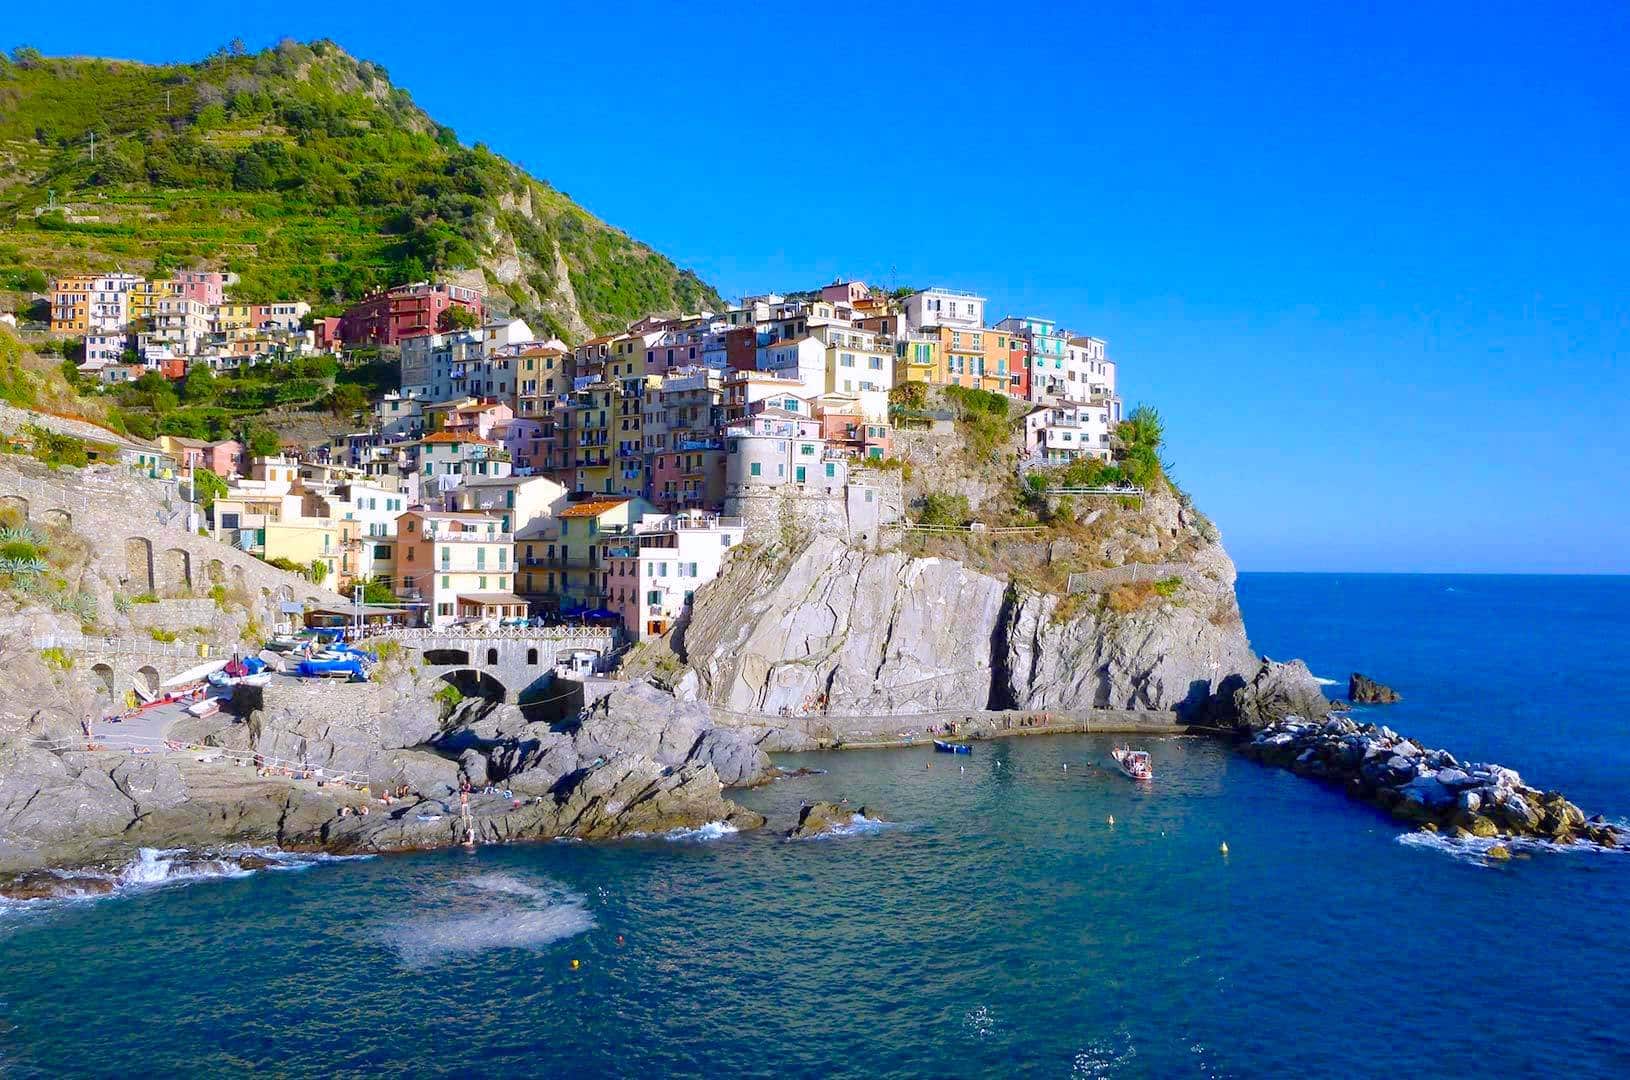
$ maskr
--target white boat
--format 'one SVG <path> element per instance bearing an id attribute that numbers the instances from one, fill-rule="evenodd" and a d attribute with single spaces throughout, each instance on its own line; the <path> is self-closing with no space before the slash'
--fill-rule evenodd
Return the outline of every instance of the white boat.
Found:
<path id="1" fill-rule="evenodd" d="M 1152 780 L 1152 765 L 1150 757 L 1147 751 L 1133 750 L 1123 746 L 1112 750 L 1112 756 L 1121 771 L 1133 780 Z"/>

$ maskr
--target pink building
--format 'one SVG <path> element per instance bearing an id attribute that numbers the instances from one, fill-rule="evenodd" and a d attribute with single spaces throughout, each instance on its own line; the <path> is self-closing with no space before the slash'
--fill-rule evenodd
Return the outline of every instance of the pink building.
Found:
<path id="1" fill-rule="evenodd" d="M 889 456 L 892 445 L 887 424 L 867 423 L 863 416 L 828 409 L 823 412 L 820 420 L 822 437 L 826 440 L 828 447 L 857 457 L 880 459 Z"/>
<path id="2" fill-rule="evenodd" d="M 179 296 L 205 304 L 217 306 L 224 302 L 224 288 L 227 283 L 227 275 L 217 272 L 195 271 L 179 271 L 172 276 Z"/>
<path id="3" fill-rule="evenodd" d="M 833 303 L 851 303 L 871 297 L 870 289 L 861 281 L 836 281 L 820 290 L 820 299 Z"/>
<path id="4" fill-rule="evenodd" d="M 223 477 L 242 473 L 243 455 L 243 445 L 235 440 L 226 440 L 209 444 L 205 447 L 203 467 Z"/>
<path id="5" fill-rule="evenodd" d="M 518 475 L 540 475 L 547 464 L 547 448 L 544 443 L 545 424 L 535 419 L 513 418 L 504 429 L 502 443 L 511 456 L 513 472 Z"/>

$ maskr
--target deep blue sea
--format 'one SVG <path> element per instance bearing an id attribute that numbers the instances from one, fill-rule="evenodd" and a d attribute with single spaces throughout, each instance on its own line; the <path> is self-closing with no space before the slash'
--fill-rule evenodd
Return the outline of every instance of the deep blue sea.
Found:
<path id="1" fill-rule="evenodd" d="M 1537 851 L 1495 866 L 1446 845 L 1402 842 L 1399 827 L 1328 789 L 1242 760 L 1201 738 L 1151 742 L 1158 778 L 1146 792 L 1103 769 L 1109 739 L 1058 736 L 979 745 L 967 760 L 917 750 L 796 756 L 787 763 L 829 770 L 740 796 L 785 828 L 804 799 L 839 796 L 880 806 L 900 824 L 845 838 L 785 844 L 772 832 L 589 845 L 549 844 L 369 859 L 130 891 L 113 899 L 0 910 L 0 1076 L 226 1074 L 409 1076 L 1301 1076 L 1630 1075 L 1630 855 Z M 1330 679 L 1359 669 L 1399 688 L 1406 701 L 1373 716 L 1465 758 L 1498 760 L 1612 818 L 1630 817 L 1630 578 L 1242 575 L 1238 589 L 1255 646 L 1273 657 L 1301 656 Z"/>

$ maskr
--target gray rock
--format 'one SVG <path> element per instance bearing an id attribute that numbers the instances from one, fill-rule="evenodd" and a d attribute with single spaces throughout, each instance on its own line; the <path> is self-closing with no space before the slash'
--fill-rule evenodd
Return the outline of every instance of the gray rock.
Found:
<path id="1" fill-rule="evenodd" d="M 744 731 L 714 727 L 702 736 L 690 758 L 690 762 L 710 765 L 715 771 L 725 787 L 749 786 L 761 782 L 771 774 L 772 767 L 768 757 Z"/>
<path id="2" fill-rule="evenodd" d="M 1474 814 L 1480 811 L 1482 804 L 1481 796 L 1476 791 L 1470 790 L 1461 790 L 1458 795 L 1457 800 L 1459 808 L 1469 813 Z"/>
<path id="3" fill-rule="evenodd" d="M 1319 685 L 1301 660 L 1284 663 L 1264 660 L 1250 681 L 1235 689 L 1232 696 L 1232 722 L 1241 727 L 1254 729 L 1273 725 L 1291 716 L 1310 716 L 1323 718 L 1328 706 Z"/>
<path id="4" fill-rule="evenodd" d="M 1456 768 L 1441 768 L 1437 775 L 1438 781 L 1446 786 L 1454 788 L 1463 788 L 1473 786 L 1475 783 L 1469 775 L 1463 771 Z"/>
<path id="5" fill-rule="evenodd" d="M 807 839 L 838 833 L 861 822 L 877 823 L 886 820 L 879 813 L 865 806 L 855 808 L 846 803 L 818 802 L 802 807 L 797 824 L 785 834 L 787 839 Z"/>

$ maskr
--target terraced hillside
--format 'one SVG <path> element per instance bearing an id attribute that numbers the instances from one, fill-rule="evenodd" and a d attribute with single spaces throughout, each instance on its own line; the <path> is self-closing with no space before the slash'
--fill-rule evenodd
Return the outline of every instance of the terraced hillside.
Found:
<path id="1" fill-rule="evenodd" d="M 198 63 L 155 66 L 116 60 L 44 57 L 23 48 L 0 60 L 0 288 L 36 288 L 41 276 L 68 270 L 123 269 L 139 271 L 197 266 L 235 271 L 243 278 L 234 298 L 251 302 L 306 297 L 327 312 L 386 284 L 461 271 L 541 328 L 571 339 L 618 327 L 650 311 L 680 312 L 721 303 L 710 287 L 660 254 L 589 214 L 565 196 L 480 145 L 464 147 L 451 129 L 432 121 L 377 65 L 351 57 L 331 42 L 285 43 L 253 55 L 226 49 Z"/>

